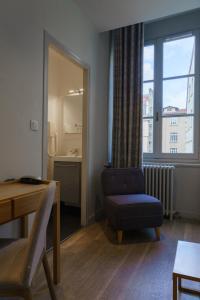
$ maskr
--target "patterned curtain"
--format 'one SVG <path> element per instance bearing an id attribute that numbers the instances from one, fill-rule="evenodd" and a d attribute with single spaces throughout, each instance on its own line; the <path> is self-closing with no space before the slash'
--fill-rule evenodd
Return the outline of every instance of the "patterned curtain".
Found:
<path id="1" fill-rule="evenodd" d="M 112 145 L 112 166 L 117 168 L 130 167 L 140 167 L 142 158 L 142 84 L 143 62 L 143 23 L 134 25 L 118 29 L 112 31 L 113 59 L 113 122 Z"/>

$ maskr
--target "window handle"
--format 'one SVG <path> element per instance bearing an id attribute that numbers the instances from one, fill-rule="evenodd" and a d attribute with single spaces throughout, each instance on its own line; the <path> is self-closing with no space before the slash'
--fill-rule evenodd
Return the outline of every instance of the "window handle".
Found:
<path id="1" fill-rule="evenodd" d="M 156 112 L 156 118 L 155 119 L 157 123 L 159 120 L 159 114 L 160 113 Z"/>

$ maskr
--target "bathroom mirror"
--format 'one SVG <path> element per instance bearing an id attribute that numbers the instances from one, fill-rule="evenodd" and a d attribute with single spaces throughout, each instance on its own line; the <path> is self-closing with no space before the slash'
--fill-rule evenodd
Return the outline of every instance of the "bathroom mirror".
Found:
<path id="1" fill-rule="evenodd" d="M 76 96 L 65 96 L 64 101 L 63 119 L 64 133 L 68 134 L 69 133 L 77 134 L 82 132 L 82 111 L 83 101 L 83 97 L 82 95 L 78 95 Z"/>

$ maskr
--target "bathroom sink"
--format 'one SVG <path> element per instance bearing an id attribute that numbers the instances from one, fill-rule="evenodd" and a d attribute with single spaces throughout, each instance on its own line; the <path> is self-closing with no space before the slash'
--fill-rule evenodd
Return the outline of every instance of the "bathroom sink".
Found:
<path id="1" fill-rule="evenodd" d="M 73 162 L 80 162 L 82 161 L 82 157 L 80 156 L 66 156 L 62 155 L 64 156 L 56 156 L 54 157 L 54 161 L 64 161 L 68 162 L 66 161 Z"/>

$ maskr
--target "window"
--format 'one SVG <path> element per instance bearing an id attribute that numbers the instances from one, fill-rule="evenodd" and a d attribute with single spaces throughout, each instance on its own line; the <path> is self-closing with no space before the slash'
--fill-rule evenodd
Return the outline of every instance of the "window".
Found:
<path id="1" fill-rule="evenodd" d="M 170 148 L 170 153 L 177 153 L 177 148 Z"/>
<path id="2" fill-rule="evenodd" d="M 195 102 L 197 91 L 196 81 L 199 75 L 197 71 L 198 69 L 196 65 L 199 58 L 199 53 L 197 52 L 196 37 L 198 32 L 173 37 L 160 39 L 145 45 L 144 50 L 143 80 L 143 152 L 146 157 L 151 157 L 162 158 L 167 157 L 171 158 L 176 157 L 191 158 L 195 158 L 197 153 L 195 153 L 197 139 L 194 139 L 195 123 L 198 118 L 197 106 Z M 176 143 L 176 147 L 171 146 Z"/>
<path id="3" fill-rule="evenodd" d="M 172 126 L 177 125 L 177 118 L 171 118 L 170 121 L 170 125 Z"/>
<path id="4" fill-rule="evenodd" d="M 178 134 L 175 132 L 171 133 L 170 134 L 170 139 L 169 143 L 177 143 L 178 141 Z"/>

